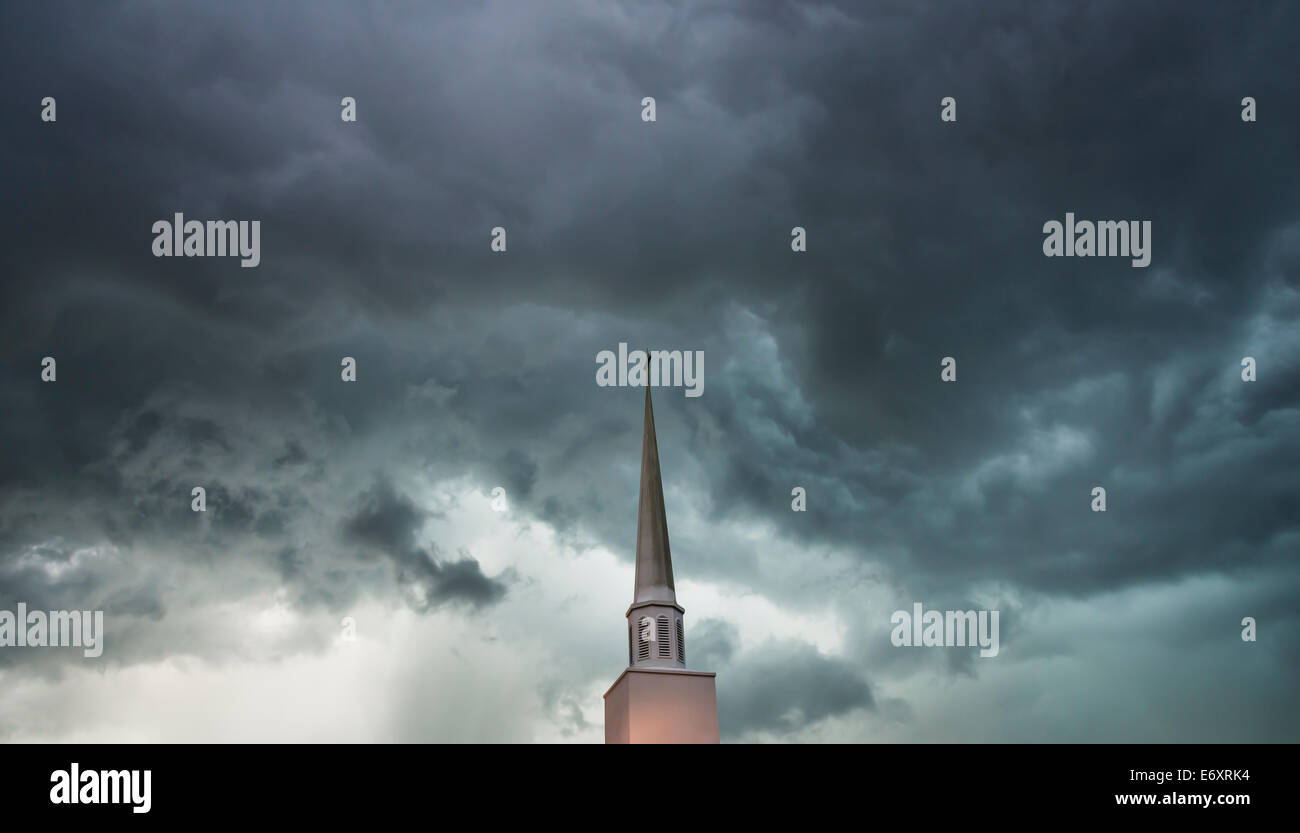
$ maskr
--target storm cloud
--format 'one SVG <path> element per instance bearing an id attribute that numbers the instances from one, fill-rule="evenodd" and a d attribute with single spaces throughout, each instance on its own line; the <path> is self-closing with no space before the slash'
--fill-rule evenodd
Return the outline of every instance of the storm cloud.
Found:
<path id="1" fill-rule="evenodd" d="M 1300 740 L 1300 325 L 1300 94 L 1293 3 L 1035 3 L 458 2 L 418 8 L 359 3 L 181 5 L 113 3 L 16 6 L 0 26 L 5 194 L 0 276 L 0 604 L 106 611 L 105 667 L 142 691 L 159 667 L 197 682 L 225 674 L 261 695 L 227 707 L 296 738 L 467 740 L 600 739 L 600 695 L 624 666 L 642 410 L 638 392 L 597 386 L 595 355 L 621 343 L 705 353 L 707 394 L 654 393 L 668 520 L 692 667 L 716 670 L 724 740 Z M 0 737 L 206 738 L 202 729 L 118 702 L 120 721 L 77 711 L 98 683 L 75 654 L 1 651 Z M 1001 654 L 891 647 L 889 614 L 921 600 L 928 609 L 1001 609 Z M 1134 270 L 1124 258 L 1044 258 L 1042 224 L 1065 216 L 1150 220 L 1152 265 Z M 187 218 L 260 220 L 261 259 L 153 257 L 151 223 L 183 211 Z M 376 688 L 353 688 L 376 712 L 337 723 L 343 700 L 282 720 L 295 696 L 362 669 Z M 359 643 L 336 645 L 340 618 L 357 612 Z M 1240 640 L 1242 617 L 1258 619 L 1258 642 Z M 57 382 L 40 381 L 42 357 L 57 358 Z M 791 252 L 792 227 L 807 228 L 808 251 Z M 1258 100 L 1258 122 L 1241 121 L 1242 97 Z M 357 122 L 339 119 L 343 96 L 357 99 Z M 1093 487 L 1107 488 L 1107 512 L 1090 511 Z M 959 380 L 940 382 L 940 359 L 952 356 Z M 43 97 L 57 98 L 57 122 L 39 119 Z M 943 97 L 957 99 L 957 122 L 939 120 Z M 208 511 L 191 512 L 192 487 L 206 488 Z M 807 512 L 790 511 L 793 487 L 807 489 Z M 656 97 L 657 121 L 641 121 L 642 97 Z M 507 252 L 490 251 L 495 226 L 508 230 Z M 1258 381 L 1241 381 L 1244 356 L 1258 360 Z M 342 358 L 356 358 L 357 381 L 340 380 Z"/>

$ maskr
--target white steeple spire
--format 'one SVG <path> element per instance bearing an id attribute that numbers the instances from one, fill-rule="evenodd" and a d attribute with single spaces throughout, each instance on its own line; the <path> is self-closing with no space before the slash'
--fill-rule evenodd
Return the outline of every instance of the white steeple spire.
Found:
<path id="1" fill-rule="evenodd" d="M 676 601 L 662 484 L 650 390 L 647 385 L 645 399 L 634 593 L 633 601 L 628 611 L 629 631 L 629 667 L 685 668 L 684 610 Z"/>
<path id="2" fill-rule="evenodd" d="M 637 532 L 634 604 L 652 601 L 675 604 L 675 592 L 661 476 L 650 390 L 647 385 L 645 401 L 640 489 Z"/>

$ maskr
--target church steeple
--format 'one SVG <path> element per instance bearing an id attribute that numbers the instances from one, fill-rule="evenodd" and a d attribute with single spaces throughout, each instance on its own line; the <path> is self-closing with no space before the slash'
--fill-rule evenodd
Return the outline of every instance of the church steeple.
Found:
<path id="1" fill-rule="evenodd" d="M 628 610 L 629 632 L 629 667 L 685 668 L 684 610 L 676 600 L 662 483 L 650 389 L 646 387 L 637 534 L 634 597 Z"/>
<path id="2" fill-rule="evenodd" d="M 718 743 L 719 737 L 715 673 L 685 670 L 684 610 L 676 601 L 662 482 L 650 390 L 646 385 L 633 602 L 627 611 L 628 633 L 628 666 L 604 695 L 606 743 Z"/>
<path id="3" fill-rule="evenodd" d="M 645 400 L 636 553 L 634 604 L 653 601 L 674 604 L 676 600 L 660 468 L 650 390 L 647 385 Z"/>

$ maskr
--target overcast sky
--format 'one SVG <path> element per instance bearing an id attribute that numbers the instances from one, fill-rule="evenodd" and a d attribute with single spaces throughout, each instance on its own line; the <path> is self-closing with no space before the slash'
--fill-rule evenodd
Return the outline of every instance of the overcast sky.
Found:
<path id="1" fill-rule="evenodd" d="M 103 609 L 108 633 L 98 660 L 71 649 L 0 648 L 0 740 L 602 741 L 602 695 L 627 663 L 625 610 L 632 596 L 642 391 L 596 385 L 596 354 L 619 345 L 704 351 L 704 395 L 659 388 L 654 399 L 678 598 L 685 608 L 688 667 L 716 671 L 723 741 L 1300 741 L 1300 12 L 1293 3 L 1032 3 L 462 2 L 441 3 L 40 3 L 5 8 L 0 51 L 4 204 L 0 252 L 0 608 Z M 892 646 L 890 615 L 918 601 L 928 609 L 999 609 L 1001 652 Z M 261 220 L 261 261 L 152 256 L 154 221 L 185 218 Z M 1043 222 L 1077 218 L 1152 221 L 1151 260 L 1043 257 Z M 791 227 L 807 228 L 807 253 L 791 252 Z M 340 380 L 341 357 L 357 358 L 357 382 Z M 57 358 L 57 382 L 40 381 L 43 356 Z M 507 252 L 490 251 L 492 227 L 507 229 Z M 957 359 L 958 381 L 939 380 L 943 357 Z M 192 487 L 207 489 L 207 512 L 191 512 Z M 957 122 L 939 120 L 944 96 L 957 99 Z M 1107 488 L 1107 512 L 1091 511 L 1093 486 Z M 1257 382 L 1241 381 L 1242 357 L 1257 359 Z M 793 487 L 807 488 L 807 512 L 791 511 Z M 1242 97 L 1256 98 L 1258 121 L 1242 122 Z M 43 97 L 57 99 L 57 122 L 40 120 Z M 342 97 L 356 98 L 356 123 L 340 119 Z M 1258 641 L 1242 641 L 1242 618 L 1257 619 Z M 641 120 L 643 96 L 656 97 L 656 122 Z"/>

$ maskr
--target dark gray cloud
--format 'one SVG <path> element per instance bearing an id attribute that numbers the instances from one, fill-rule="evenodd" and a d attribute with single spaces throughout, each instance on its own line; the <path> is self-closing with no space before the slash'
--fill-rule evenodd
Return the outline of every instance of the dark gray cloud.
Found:
<path id="1" fill-rule="evenodd" d="M 1003 598 L 1019 640 L 1036 609 L 1221 580 L 1225 622 L 1257 614 L 1274 635 L 1297 632 L 1297 609 L 1257 590 L 1262 575 L 1282 594 L 1300 586 L 1294 545 L 1300 532 L 1300 218 L 1298 11 L 1290 4 L 1124 4 L 722 4 L 451 3 L 422 9 L 325 2 L 297 9 L 236 2 L 213 11 L 120 3 L 16 8 L 0 32 L 6 208 L 0 258 L 0 603 L 103 605 L 139 626 L 117 650 L 123 663 L 183 650 L 147 627 L 184 605 L 282 587 L 297 608 L 338 613 L 359 599 L 399 597 L 421 610 L 499 607 L 509 579 L 481 566 L 468 541 L 430 542 L 420 527 L 462 507 L 422 503 L 412 483 L 465 479 L 484 494 L 503 486 L 513 514 L 550 525 L 564 546 L 632 555 L 640 411 L 635 396 L 594 385 L 594 354 L 623 342 L 705 350 L 705 395 L 655 394 L 671 533 L 683 577 L 765 597 L 797 614 L 835 611 L 853 624 L 841 658 L 777 639 L 765 653 L 700 622 L 696 657 L 734 670 L 719 681 L 730 732 L 794 733 L 826 718 L 876 719 L 867 664 L 911 675 L 916 659 L 885 646 L 889 612 L 864 605 Z M 1153 263 L 1042 257 L 1042 223 L 1065 214 L 1153 221 Z M 260 218 L 263 262 L 152 257 L 150 224 L 179 210 L 191 218 Z M 1170 651 L 1196 651 L 1202 610 L 1172 608 Z M 1257 725 L 1297 738 L 1296 716 L 1270 699 L 1249 709 Z M 576 732 L 571 692 L 546 683 L 548 713 Z M 1254 659 L 1215 649 L 1220 678 L 1254 674 Z M 1279 662 L 1296 654 L 1291 639 L 1243 646 Z M 942 662 L 943 674 L 981 678 L 967 651 Z M 193 485 L 206 487 L 210 509 L 200 520 L 188 508 Z M 1107 514 L 1087 511 L 1093 485 L 1109 489 Z M 508 253 L 489 252 L 489 228 L 508 228 Z M 958 359 L 959 382 L 938 382 L 941 357 Z M 58 97 L 58 123 L 38 120 L 42 96 Z M 788 511 L 792 486 L 808 488 L 808 513 Z M 1105 662 L 1140 668 L 1143 659 L 1116 646 Z M 939 99 L 957 97 L 958 123 L 939 122 Z M 341 96 L 357 97 L 359 122 L 339 121 Z M 38 381 L 44 355 L 58 357 L 59 382 Z M 657 96 L 658 122 L 640 122 L 641 96 Z M 809 252 L 789 251 L 793 225 L 808 228 Z M 1259 382 L 1240 382 L 1240 359 L 1258 358 Z M 1244 95 L 1260 102 L 1257 124 L 1238 119 Z M 1256 681 L 1295 696 L 1294 674 Z M 341 357 L 357 358 L 357 382 L 339 381 Z M 1043 652 L 1079 654 L 1064 636 Z"/>
<path id="2" fill-rule="evenodd" d="M 814 648 L 800 644 L 768 643 L 757 648 L 753 657 L 730 668 L 719 684 L 720 729 L 727 739 L 742 740 L 747 732 L 762 731 L 781 733 L 799 729 L 830 717 L 846 715 L 857 709 L 873 709 L 875 704 L 870 688 L 855 666 L 845 661 L 823 656 Z"/>
<path id="3" fill-rule="evenodd" d="M 344 525 L 345 534 L 356 542 L 376 549 L 394 560 L 399 569 L 399 578 L 404 581 L 415 579 L 424 580 L 429 586 L 424 588 L 431 603 L 446 601 L 463 601 L 479 606 L 496 602 L 505 595 L 505 585 L 484 575 L 477 562 L 470 557 L 454 561 L 436 560 L 437 546 L 431 546 L 432 552 L 416 545 L 416 535 L 426 515 L 408 499 L 396 493 L 391 483 L 382 479 L 360 498 L 360 507 L 355 515 L 347 519 Z"/>

